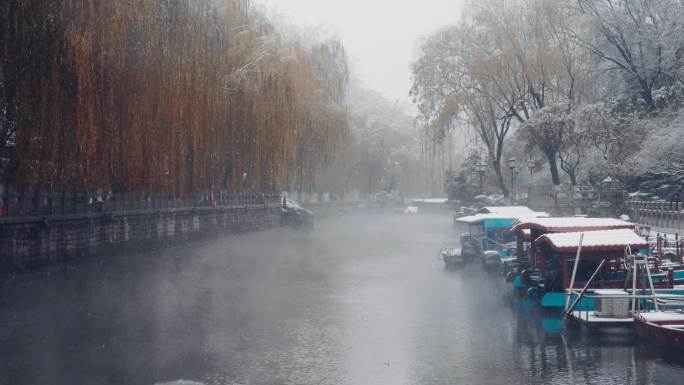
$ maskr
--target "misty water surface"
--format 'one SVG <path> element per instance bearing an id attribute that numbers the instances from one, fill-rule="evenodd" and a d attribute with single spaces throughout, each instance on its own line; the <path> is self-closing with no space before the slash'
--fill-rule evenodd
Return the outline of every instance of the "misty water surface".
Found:
<path id="1" fill-rule="evenodd" d="M 455 272 L 445 271 L 436 257 L 438 249 L 458 239 L 448 216 L 362 215 L 323 221 L 312 231 L 276 229 L 163 252 L 68 265 L 35 273 L 2 279 L 0 289 L 0 385 L 8 384 L 153 384 L 184 380 L 212 384 L 663 384 L 679 383 L 684 374 L 683 362 L 624 336 L 599 337 L 576 332 L 561 337 L 555 331 L 558 321 L 553 315 L 539 313 L 530 303 L 511 300 L 509 290 L 500 277 L 491 278 L 475 267 Z"/>

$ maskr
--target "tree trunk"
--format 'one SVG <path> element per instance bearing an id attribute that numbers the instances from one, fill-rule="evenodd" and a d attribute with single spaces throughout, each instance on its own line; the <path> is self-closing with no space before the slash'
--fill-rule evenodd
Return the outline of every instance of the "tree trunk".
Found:
<path id="1" fill-rule="evenodd" d="M 500 156 L 497 160 L 497 157 L 492 157 L 492 160 L 497 180 L 499 187 L 502 191 L 504 197 L 509 197 L 510 193 L 502 173 L 501 166 L 501 161 Z"/>
<path id="2" fill-rule="evenodd" d="M 571 183 L 573 186 L 577 185 L 577 178 L 574 172 L 567 172 L 568 176 L 570 177 Z"/>
<path id="3" fill-rule="evenodd" d="M 544 153 L 546 157 L 549 164 L 553 185 L 559 185 L 561 184 L 559 171 L 556 158 L 557 152 L 552 150 L 545 150 Z"/>
<path id="4" fill-rule="evenodd" d="M 572 185 L 577 185 L 577 175 L 576 171 L 577 167 L 573 167 L 566 162 L 561 156 L 560 159 L 560 167 L 570 179 Z"/>
<path id="5" fill-rule="evenodd" d="M 640 78 L 639 83 L 641 91 L 641 95 L 645 103 L 648 112 L 652 112 L 656 109 L 655 102 L 654 102 L 651 88 L 648 83 L 645 79 Z"/>
<path id="6" fill-rule="evenodd" d="M 12 80 L 4 84 L 4 92 L 5 106 L 3 106 L 5 110 L 4 123 L 5 127 L 0 130 L 0 146 L 6 145 L 12 136 L 12 134 L 15 130 L 17 122 L 17 110 L 16 99 L 17 93 L 15 84 Z"/>

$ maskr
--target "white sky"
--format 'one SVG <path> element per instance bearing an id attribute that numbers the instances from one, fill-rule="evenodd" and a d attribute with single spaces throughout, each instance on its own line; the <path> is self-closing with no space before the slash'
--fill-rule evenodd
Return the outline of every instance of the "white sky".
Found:
<path id="1" fill-rule="evenodd" d="M 411 85 L 410 76 L 410 64 L 414 59 L 416 43 L 420 37 L 427 35 L 445 25 L 457 22 L 460 17 L 461 0 L 254 0 L 258 4 L 265 4 L 269 11 L 282 16 L 293 25 L 304 27 L 322 27 L 324 31 L 340 37 L 344 43 L 350 57 L 353 72 L 362 81 L 364 86 L 378 91 L 392 100 L 407 100 Z"/>

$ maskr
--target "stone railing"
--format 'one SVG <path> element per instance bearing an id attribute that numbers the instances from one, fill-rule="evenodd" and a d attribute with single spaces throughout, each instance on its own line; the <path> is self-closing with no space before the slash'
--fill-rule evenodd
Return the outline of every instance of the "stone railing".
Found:
<path id="1" fill-rule="evenodd" d="M 600 191 L 590 186 L 581 186 L 561 185 L 557 186 L 551 185 L 540 185 L 538 186 L 530 186 L 529 189 L 527 202 L 530 207 L 538 210 L 551 212 L 560 215 L 567 215 L 584 214 L 586 210 L 592 203 L 600 200 Z"/>
<path id="2" fill-rule="evenodd" d="M 237 193 L 219 192 L 213 193 L 207 191 L 188 197 L 180 198 L 168 196 L 121 193 L 106 195 L 94 193 L 71 193 L 67 192 L 49 193 L 6 193 L 0 196 L 0 217 L 22 217 L 47 216 L 104 213 L 117 213 L 146 210 L 159 210 L 206 207 L 258 207 L 266 205 L 280 205 L 282 200 L 281 195 L 276 193 L 263 193 L 251 192 Z"/>
<path id="3" fill-rule="evenodd" d="M 252 206 L 180 208 L 103 213 L 85 213 L 43 217 L 20 217 L 0 218 L 0 274 L 17 269 L 49 264 L 76 258 L 98 258 L 109 255 L 143 252 L 186 244 L 191 241 L 211 239 L 247 231 L 253 231 L 280 225 L 281 219 L 280 205 L 275 204 Z"/>
<path id="4" fill-rule="evenodd" d="M 665 202 L 654 202 L 630 201 L 626 204 L 631 220 L 638 223 L 668 230 L 677 230 L 684 231 L 684 204 L 676 202 L 671 203 Z"/>
<path id="5" fill-rule="evenodd" d="M 622 184 L 611 182 L 597 186 L 587 185 L 552 185 L 530 186 L 527 201 L 529 207 L 537 210 L 549 212 L 556 215 L 582 215 L 614 217 L 625 213 L 625 207 L 624 190 Z"/>

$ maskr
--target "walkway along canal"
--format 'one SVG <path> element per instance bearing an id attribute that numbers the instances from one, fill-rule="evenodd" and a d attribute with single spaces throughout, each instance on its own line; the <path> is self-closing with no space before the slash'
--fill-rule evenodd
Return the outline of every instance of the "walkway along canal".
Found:
<path id="1" fill-rule="evenodd" d="M 0 283 L 0 385 L 133 384 L 149 385 L 183 380 L 212 384 L 514 384 L 674 384 L 684 377 L 684 363 L 631 337 L 587 334 L 560 336 L 558 316 L 541 312 L 532 303 L 511 299 L 510 286 L 497 276 L 491 279 L 476 264 L 459 271 L 445 271 L 436 256 L 439 249 L 458 240 L 449 216 L 433 215 L 406 216 L 359 214 L 320 221 L 312 231 L 278 228 L 157 252 L 65 264 L 3 279 Z"/>

